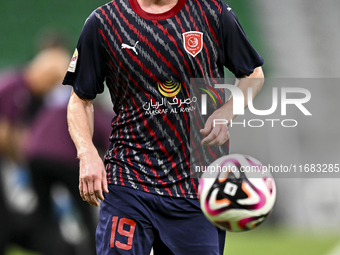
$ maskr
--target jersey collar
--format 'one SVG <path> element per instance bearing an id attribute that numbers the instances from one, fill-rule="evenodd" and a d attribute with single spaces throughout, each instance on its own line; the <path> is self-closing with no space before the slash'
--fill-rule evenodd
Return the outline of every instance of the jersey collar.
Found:
<path id="1" fill-rule="evenodd" d="M 132 8 L 141 18 L 149 20 L 163 20 L 168 19 L 174 16 L 182 9 L 186 2 L 186 0 L 178 0 L 178 3 L 171 9 L 166 12 L 157 14 L 149 13 L 144 11 L 140 6 L 137 1 L 138 0 L 129 0 L 130 4 Z"/>

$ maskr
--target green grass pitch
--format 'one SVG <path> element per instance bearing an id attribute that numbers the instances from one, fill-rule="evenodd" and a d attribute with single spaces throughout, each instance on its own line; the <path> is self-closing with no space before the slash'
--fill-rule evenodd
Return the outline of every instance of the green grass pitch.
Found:
<path id="1" fill-rule="evenodd" d="M 237 233 L 227 233 L 227 238 L 225 251 L 224 255 L 300 255 L 328 255 L 340 242 L 340 234 L 336 235 L 328 234 L 317 234 L 306 231 L 303 232 L 295 230 L 271 229 L 263 228 L 259 227 L 259 228 L 247 232 Z M 340 255 L 340 250 L 338 254 Z"/>
<path id="2" fill-rule="evenodd" d="M 227 238 L 225 251 L 224 255 L 333 255 L 338 253 L 330 253 L 340 242 L 340 234 L 337 235 L 333 234 L 314 234 L 307 231 L 303 232 L 295 230 L 290 230 L 279 228 L 270 228 L 260 227 L 258 228 L 247 232 L 237 233 L 227 233 Z M 25 251 L 16 246 L 12 246 L 7 250 L 6 255 L 38 255 L 40 254 Z"/>

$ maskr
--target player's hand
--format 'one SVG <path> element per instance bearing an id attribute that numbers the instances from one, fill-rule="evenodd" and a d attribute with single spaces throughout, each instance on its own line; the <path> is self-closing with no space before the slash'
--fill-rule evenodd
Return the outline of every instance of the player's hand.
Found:
<path id="1" fill-rule="evenodd" d="M 79 189 L 80 195 L 84 201 L 86 201 L 92 206 L 98 207 L 99 203 L 98 199 L 102 201 L 104 200 L 103 192 L 109 193 L 108 187 L 105 168 L 102 160 L 97 152 L 89 152 L 78 156 L 80 160 Z"/>
<path id="2" fill-rule="evenodd" d="M 227 118 L 225 113 L 222 109 L 218 109 L 208 118 L 203 129 L 200 130 L 200 133 L 206 137 L 203 139 L 201 144 L 205 146 L 221 145 L 227 142 L 230 137 L 228 126 L 227 124 L 215 124 L 215 127 L 214 124 L 214 120 L 220 119 L 227 120 L 229 124 L 231 118 Z"/>

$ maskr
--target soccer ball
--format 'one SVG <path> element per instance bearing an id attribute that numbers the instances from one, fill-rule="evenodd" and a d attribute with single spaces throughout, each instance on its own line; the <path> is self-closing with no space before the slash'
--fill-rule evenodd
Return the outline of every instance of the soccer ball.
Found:
<path id="1" fill-rule="evenodd" d="M 238 154 L 231 154 L 233 155 L 224 156 L 216 160 L 206 168 L 200 180 L 199 187 L 200 203 L 202 211 L 209 221 L 221 229 L 236 232 L 251 230 L 261 224 L 267 217 L 272 210 L 276 199 L 276 189 L 275 182 L 270 172 L 267 172 L 267 168 L 262 166 L 261 162 L 249 156 Z"/>

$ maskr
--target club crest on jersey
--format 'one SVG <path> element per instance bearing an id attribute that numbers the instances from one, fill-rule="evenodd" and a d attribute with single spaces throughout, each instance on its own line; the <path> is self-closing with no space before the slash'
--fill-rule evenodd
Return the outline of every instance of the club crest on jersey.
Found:
<path id="1" fill-rule="evenodd" d="M 201 51 L 203 47 L 203 33 L 201 32 L 194 31 L 191 31 L 183 33 L 184 48 L 188 54 L 189 52 L 189 54 L 194 57 L 201 52 Z"/>

